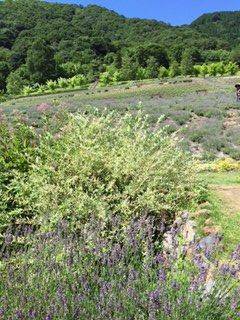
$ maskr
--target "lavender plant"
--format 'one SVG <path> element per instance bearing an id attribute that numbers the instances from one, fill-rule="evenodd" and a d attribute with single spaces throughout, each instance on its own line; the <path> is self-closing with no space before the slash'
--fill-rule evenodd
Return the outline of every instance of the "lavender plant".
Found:
<path id="1" fill-rule="evenodd" d="M 232 255 L 232 260 L 224 264 L 213 263 L 210 258 L 206 260 L 203 252 L 196 250 L 191 257 L 185 257 L 179 251 L 177 230 L 172 229 L 175 238 L 175 246 L 171 255 L 164 255 L 156 238 L 156 230 L 153 218 L 143 217 L 132 222 L 123 234 L 120 228 L 121 222 L 118 218 L 113 219 L 114 231 L 114 237 L 108 238 L 103 236 L 104 226 L 96 224 L 94 215 L 86 226 L 76 234 L 70 233 L 65 223 L 59 224 L 57 228 L 51 232 L 34 235 L 29 230 L 25 230 L 25 235 L 29 241 L 29 247 L 16 253 L 10 251 L 17 236 L 6 236 L 1 255 L 0 312 L 2 319 L 102 319 L 153 319 L 160 320 L 171 319 L 175 320 L 184 319 L 214 320 L 239 319 L 240 309 L 239 288 L 234 279 L 239 276 L 240 246 Z M 206 255 L 210 257 L 210 251 Z"/>

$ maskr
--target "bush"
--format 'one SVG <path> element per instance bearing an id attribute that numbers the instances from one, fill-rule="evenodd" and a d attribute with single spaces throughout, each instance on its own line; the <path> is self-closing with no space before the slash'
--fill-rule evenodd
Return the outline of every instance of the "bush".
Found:
<path id="1" fill-rule="evenodd" d="M 159 69 L 159 78 L 162 79 L 160 78 L 164 78 L 168 77 L 169 73 L 169 70 L 163 66 L 162 65 Z"/>
<path id="2" fill-rule="evenodd" d="M 19 203 L 17 200 L 17 188 L 11 189 L 11 185 L 15 178 L 23 179 L 27 174 L 37 155 L 36 145 L 38 140 L 37 136 L 32 127 L 26 125 L 18 121 L 10 125 L 7 122 L 1 121 L 0 130 L 0 137 L 1 141 L 0 148 L 0 222 L 0 244 L 2 233 L 10 224 L 15 225 L 20 218 L 21 220 L 21 213 L 24 212 L 23 219 L 28 219 L 28 215 L 32 216 L 30 212 L 24 211 L 24 203 Z"/>
<path id="3" fill-rule="evenodd" d="M 80 75 L 73 76 L 72 78 L 68 79 L 70 86 L 74 88 L 75 87 L 81 86 L 85 84 L 86 84 L 86 78 L 85 76 L 80 74 Z"/>
<path id="4" fill-rule="evenodd" d="M 110 73 L 106 71 L 106 72 L 100 74 L 100 76 L 99 81 L 101 86 L 105 86 L 111 83 L 112 79 Z"/>
<path id="5" fill-rule="evenodd" d="M 49 80 L 48 80 L 46 84 L 47 91 L 48 90 L 53 91 L 58 88 L 58 84 L 57 81 Z"/>
<path id="6" fill-rule="evenodd" d="M 7 88 L 7 93 L 16 95 L 20 94 L 24 86 L 28 84 L 28 81 L 22 77 L 21 70 L 18 69 L 17 71 L 11 72 L 7 79 L 7 83 L 6 90 Z"/>
<path id="7" fill-rule="evenodd" d="M 58 82 L 58 86 L 61 88 L 67 88 L 69 86 L 69 82 L 68 79 L 62 78 L 60 78 L 56 81 Z"/>
<path id="8" fill-rule="evenodd" d="M 48 229 L 62 219 L 66 219 L 74 229 L 87 222 L 92 213 L 95 213 L 98 219 L 103 221 L 107 225 L 114 215 L 121 217 L 124 224 L 144 214 L 155 216 L 160 220 L 164 219 L 170 222 L 177 213 L 188 205 L 195 194 L 197 186 L 194 171 L 194 165 L 185 153 L 177 148 L 175 139 L 169 137 L 161 130 L 152 132 L 148 127 L 145 120 L 139 116 L 135 118 L 129 114 L 121 119 L 111 114 L 107 116 L 98 116 L 68 115 L 66 123 L 59 132 L 47 133 L 41 142 L 38 159 L 26 176 L 16 177 L 9 187 L 9 191 L 14 197 L 14 203 L 19 203 L 18 214 L 24 216 L 26 212 L 31 212 L 35 221 L 39 224 L 42 218 L 48 216 Z M 7 225 L 11 223 L 12 211 L 0 213 Z M 53 128 L 57 126 L 53 124 Z"/>
<path id="9" fill-rule="evenodd" d="M 27 85 L 28 86 L 24 86 L 22 89 L 21 93 L 25 96 L 27 96 L 34 92 L 34 90 L 31 86 Z"/>

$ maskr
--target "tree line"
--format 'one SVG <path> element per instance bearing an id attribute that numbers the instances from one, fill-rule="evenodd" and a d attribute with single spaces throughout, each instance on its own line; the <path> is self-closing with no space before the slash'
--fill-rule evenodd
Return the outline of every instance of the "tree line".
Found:
<path id="1" fill-rule="evenodd" d="M 58 79 L 71 79 L 77 76 L 81 75 L 86 83 L 92 82 L 99 78 L 102 82 L 126 80 L 152 78 L 179 75 L 231 74 L 236 67 L 240 65 L 240 48 L 224 37 L 215 37 L 210 27 L 210 36 L 197 25 L 204 25 L 205 20 L 196 21 L 192 26 L 173 27 L 167 24 L 151 20 L 128 19 L 112 11 L 96 6 L 83 7 L 78 5 L 55 4 L 37 0 L 5 0 L 0 3 L 0 90 L 4 93 L 19 94 L 24 88 L 45 85 L 49 80 L 54 81 Z M 222 21 L 221 16 L 217 19 L 219 25 L 229 22 L 224 14 Z M 238 19 L 238 15 L 231 15 L 231 21 L 234 26 Z M 234 36 L 237 30 L 233 27 Z M 210 25 L 209 18 L 206 23 Z"/>

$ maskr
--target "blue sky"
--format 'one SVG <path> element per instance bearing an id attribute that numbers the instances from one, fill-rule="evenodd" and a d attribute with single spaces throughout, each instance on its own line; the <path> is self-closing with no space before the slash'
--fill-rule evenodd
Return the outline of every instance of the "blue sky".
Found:
<path id="1" fill-rule="evenodd" d="M 240 10 L 240 0 L 89 0 L 54 0 L 49 0 L 53 2 L 74 3 L 83 5 L 94 4 L 100 5 L 113 10 L 127 17 L 136 17 L 160 20 L 175 25 L 190 23 L 199 16 L 204 13 L 218 11 L 225 11 Z"/>

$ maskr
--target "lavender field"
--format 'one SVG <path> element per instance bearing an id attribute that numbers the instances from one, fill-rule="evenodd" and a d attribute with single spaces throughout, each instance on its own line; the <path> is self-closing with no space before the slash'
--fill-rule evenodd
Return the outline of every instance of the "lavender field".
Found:
<path id="1" fill-rule="evenodd" d="M 239 77 L 221 77 L 217 78 L 212 78 L 172 79 L 168 82 L 158 81 L 133 82 L 126 84 L 117 86 L 89 88 L 89 90 L 61 93 L 36 97 L 30 97 L 17 99 L 4 102 L 0 105 L 1 113 L 8 116 L 14 113 L 23 115 L 29 123 L 37 124 L 40 115 L 38 108 L 40 104 L 44 103 L 49 105 L 48 113 L 54 113 L 61 109 L 65 109 L 75 113 L 78 110 L 86 112 L 92 107 L 101 109 L 113 110 L 123 114 L 130 112 L 134 114 L 137 110 L 142 109 L 149 117 L 150 123 L 154 126 L 160 116 L 164 116 L 161 126 L 167 125 L 169 133 L 176 132 L 178 136 L 182 139 L 181 146 L 199 158 L 205 160 L 210 161 L 216 158 L 229 157 L 239 160 L 240 156 L 240 140 L 239 113 L 240 105 L 236 101 L 234 84 L 240 81 Z"/>

